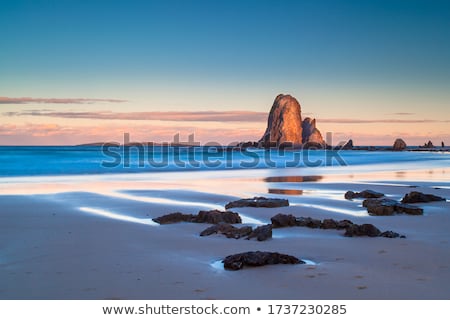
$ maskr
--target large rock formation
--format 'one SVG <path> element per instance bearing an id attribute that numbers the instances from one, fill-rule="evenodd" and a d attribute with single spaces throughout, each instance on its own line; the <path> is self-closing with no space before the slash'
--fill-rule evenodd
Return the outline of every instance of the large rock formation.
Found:
<path id="1" fill-rule="evenodd" d="M 399 139 L 396 139 L 393 145 L 393 150 L 396 151 L 401 151 L 406 149 L 407 147 L 406 143 L 402 139 L 398 138 Z"/>
<path id="2" fill-rule="evenodd" d="M 316 123 L 315 119 L 307 118 L 303 121 L 301 115 L 301 107 L 298 101 L 290 95 L 279 94 L 275 99 L 269 115 L 267 128 L 262 138 L 260 139 L 259 144 L 264 147 L 270 147 L 291 146 L 298 147 L 302 145 L 308 144 L 320 146 L 324 146 L 325 144 L 320 132 L 316 127 Z"/>

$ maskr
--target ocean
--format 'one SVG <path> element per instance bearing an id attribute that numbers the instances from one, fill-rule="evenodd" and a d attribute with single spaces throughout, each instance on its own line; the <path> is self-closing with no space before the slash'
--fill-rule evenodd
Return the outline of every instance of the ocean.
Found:
<path id="1" fill-rule="evenodd" d="M 237 150 L 231 150 L 215 147 L 123 147 L 111 146 L 107 147 L 97 146 L 2 146 L 0 150 L 0 177 L 52 176 L 65 175 L 75 175 L 166 172 L 183 171 L 272 169 L 299 168 L 306 172 L 320 172 L 324 170 L 335 173 L 348 173 L 366 171 L 393 171 L 416 170 L 439 168 L 450 168 L 450 152 L 425 152 L 352 151 L 344 150 L 340 151 L 322 150 L 265 150 L 259 149 Z"/>

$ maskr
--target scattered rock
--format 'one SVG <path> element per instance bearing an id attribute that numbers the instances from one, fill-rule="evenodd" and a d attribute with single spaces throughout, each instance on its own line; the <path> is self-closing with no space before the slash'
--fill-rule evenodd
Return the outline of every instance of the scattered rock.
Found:
<path id="1" fill-rule="evenodd" d="M 338 229 L 338 222 L 332 219 L 324 219 L 321 224 L 320 228 L 325 229 Z"/>
<path id="2" fill-rule="evenodd" d="M 345 234 L 343 235 L 347 237 L 362 236 L 376 237 L 380 236 L 381 232 L 378 228 L 371 224 L 364 224 L 360 225 L 354 224 L 347 228 Z"/>
<path id="3" fill-rule="evenodd" d="M 240 217 L 238 213 L 229 211 L 209 210 L 211 211 L 200 211 L 196 217 L 194 222 L 199 223 L 205 223 L 216 224 L 222 222 L 231 224 L 235 224 L 242 223 L 241 217 Z"/>
<path id="4" fill-rule="evenodd" d="M 226 209 L 238 207 L 262 207 L 271 208 L 289 206 L 289 201 L 286 199 L 269 198 L 261 197 L 253 197 L 255 198 L 242 199 L 230 202 L 224 206 Z"/>
<path id="5" fill-rule="evenodd" d="M 200 233 L 200 236 L 208 236 L 214 234 L 222 234 L 226 236 L 227 238 L 231 238 L 238 239 L 247 236 L 252 233 L 252 229 L 250 226 L 246 226 L 239 228 L 233 226 L 233 225 L 225 223 L 220 223 L 209 227 Z"/>
<path id="6" fill-rule="evenodd" d="M 226 257 L 223 261 L 225 269 L 230 270 L 239 270 L 246 266 L 256 267 L 261 266 L 273 264 L 304 264 L 305 262 L 295 257 L 288 255 L 275 252 L 265 252 L 258 251 L 254 252 L 247 252 L 231 255 Z"/>
<path id="7" fill-rule="evenodd" d="M 422 146 L 420 147 L 422 148 L 433 149 L 434 147 L 433 143 L 429 140 L 429 141 Z"/>
<path id="8" fill-rule="evenodd" d="M 321 220 L 317 219 L 314 219 L 310 217 L 300 217 L 296 219 L 296 224 L 297 226 L 313 228 L 320 228 L 322 224 Z"/>
<path id="9" fill-rule="evenodd" d="M 351 139 L 349 140 L 339 149 L 344 150 L 352 150 L 354 146 L 353 144 L 353 140 Z"/>
<path id="10" fill-rule="evenodd" d="M 400 139 L 396 139 L 393 145 L 393 151 L 402 151 L 406 149 L 407 147 L 405 141 L 399 138 Z"/>
<path id="11" fill-rule="evenodd" d="M 260 226 L 255 229 L 248 235 L 247 240 L 254 238 L 255 238 L 259 241 L 264 241 L 272 238 L 272 226 L 273 225 L 270 224 L 266 225 Z"/>
<path id="12" fill-rule="evenodd" d="M 201 211 L 196 215 L 179 213 L 179 212 L 169 214 L 152 219 L 155 222 L 162 224 L 169 224 L 181 222 L 204 223 L 216 224 L 221 222 L 226 223 L 234 224 L 241 223 L 242 221 L 238 213 L 227 211 L 212 210 L 208 211 Z"/>
<path id="13" fill-rule="evenodd" d="M 367 210 L 370 215 L 379 216 L 389 216 L 394 214 L 395 212 L 395 207 L 397 203 L 395 200 L 385 199 L 367 199 L 363 201 L 362 205 L 367 208 Z"/>
<path id="14" fill-rule="evenodd" d="M 346 200 L 351 200 L 355 198 L 367 198 L 365 199 L 372 198 L 379 198 L 384 197 L 384 194 L 370 190 L 364 190 L 360 192 L 347 191 L 344 196 Z"/>
<path id="15" fill-rule="evenodd" d="M 278 214 L 271 218 L 271 222 L 273 226 L 273 228 L 279 228 L 286 227 L 297 226 L 297 221 L 296 217 L 290 214 L 289 215 L 278 213 L 280 214 Z"/>
<path id="16" fill-rule="evenodd" d="M 385 216 L 394 215 L 394 213 L 403 213 L 411 215 L 423 215 L 423 209 L 415 206 L 400 203 L 394 200 L 388 199 L 367 199 L 362 202 L 363 207 L 366 207 L 369 214 L 375 216 Z"/>
<path id="17" fill-rule="evenodd" d="M 437 201 L 446 201 L 446 199 L 441 197 L 430 194 L 425 194 L 420 192 L 414 191 L 407 194 L 405 195 L 401 201 L 403 203 L 419 203 L 419 202 L 423 203 Z"/>
<path id="18" fill-rule="evenodd" d="M 195 217 L 195 216 L 191 214 L 185 214 L 178 212 L 174 212 L 176 213 L 172 213 L 162 216 L 152 219 L 153 221 L 162 225 L 165 224 L 171 224 L 181 222 L 195 222 L 193 221 Z"/>
<path id="19" fill-rule="evenodd" d="M 338 231 L 340 229 L 345 229 L 354 224 L 352 221 L 348 220 L 342 220 L 338 221 L 337 226 Z"/>
<path id="20" fill-rule="evenodd" d="M 396 203 L 395 208 L 396 212 L 401 213 L 409 214 L 410 215 L 423 215 L 423 209 L 418 207 L 407 204 Z"/>
<path id="21" fill-rule="evenodd" d="M 405 238 L 405 236 L 401 236 L 401 235 L 393 231 L 384 231 L 386 232 L 382 232 L 379 236 L 381 237 L 392 238 L 396 238 L 401 237 Z"/>

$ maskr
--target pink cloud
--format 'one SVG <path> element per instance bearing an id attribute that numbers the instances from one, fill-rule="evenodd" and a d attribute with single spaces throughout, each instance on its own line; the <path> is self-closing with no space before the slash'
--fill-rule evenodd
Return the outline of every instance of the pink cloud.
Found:
<path id="1" fill-rule="evenodd" d="M 5 97 L 0 97 L 0 104 L 28 104 L 35 103 L 58 104 L 88 104 L 96 102 L 100 102 L 117 103 L 127 102 L 126 100 L 112 99 L 106 99 L 84 98 L 43 98 L 21 97 L 17 98 Z"/>
<path id="2" fill-rule="evenodd" d="M 241 111 L 204 111 L 182 112 L 173 111 L 161 112 L 114 112 L 104 111 L 82 112 L 60 112 L 41 110 L 29 110 L 31 111 L 15 112 L 4 112 L 3 116 L 40 116 L 62 118 L 71 118 L 111 120 L 148 120 L 171 121 L 198 121 L 202 122 L 209 121 L 232 122 L 259 122 L 266 121 L 267 117 L 267 113 L 263 112 Z"/>

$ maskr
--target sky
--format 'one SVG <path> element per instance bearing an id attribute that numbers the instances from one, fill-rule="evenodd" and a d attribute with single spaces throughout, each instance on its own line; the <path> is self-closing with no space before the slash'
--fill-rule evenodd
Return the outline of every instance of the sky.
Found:
<path id="1" fill-rule="evenodd" d="M 191 133 L 201 143 L 216 142 L 224 144 L 259 139 L 265 130 L 268 113 L 276 96 L 281 93 L 294 95 L 301 104 L 303 117 L 315 117 L 322 134 L 332 133 L 333 144 L 350 139 L 357 145 L 390 145 L 400 136 L 410 145 L 420 145 L 431 139 L 436 145 L 443 141 L 450 146 L 450 1 L 432 0 L 303 0 L 244 0 L 211 1 L 168 0 L 164 1 L 96 0 L 0 0 L 0 145 L 69 145 L 105 141 L 123 142 L 124 133 L 128 133 L 132 141 L 170 142 L 177 133 L 184 142 Z"/>

